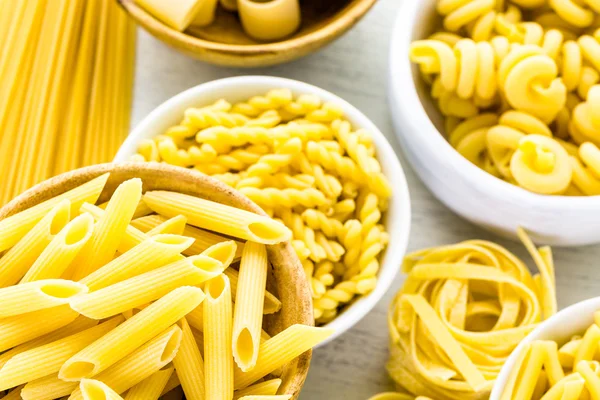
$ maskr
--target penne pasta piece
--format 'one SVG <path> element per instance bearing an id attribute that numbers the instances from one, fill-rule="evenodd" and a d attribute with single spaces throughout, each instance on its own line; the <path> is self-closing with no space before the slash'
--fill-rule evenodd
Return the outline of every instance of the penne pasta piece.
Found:
<path id="1" fill-rule="evenodd" d="M 254 396 L 263 395 L 275 395 L 281 385 L 282 381 L 281 379 L 272 379 L 259 383 L 255 384 L 244 389 L 236 391 L 234 394 L 233 400 L 237 400 L 245 396 L 254 395 Z"/>
<path id="2" fill-rule="evenodd" d="M 47 334 L 17 346 L 5 352 L 0 355 L 0 368 L 4 366 L 7 362 L 15 356 L 31 349 L 39 347 L 82 331 L 97 325 L 98 321 L 93 320 L 83 316 L 78 316 L 74 321 L 62 327 Z"/>
<path id="3" fill-rule="evenodd" d="M 333 334 L 333 330 L 325 328 L 319 328 L 302 325 L 292 325 L 280 333 L 274 336 L 262 344 L 259 349 L 258 359 L 255 367 L 250 372 L 243 372 L 236 367 L 234 377 L 235 389 L 243 389 L 280 367 L 307 351 Z"/>
<path id="4" fill-rule="evenodd" d="M 157 235 L 144 241 L 127 252 L 121 255 L 81 280 L 80 282 L 88 286 L 92 292 L 138 275 L 155 269 L 171 263 L 181 258 L 180 254 L 182 250 L 190 246 L 193 239 L 188 238 L 176 235 Z"/>
<path id="5" fill-rule="evenodd" d="M 109 386 L 98 380 L 90 379 L 82 379 L 80 383 L 79 388 L 82 394 L 82 398 L 85 400 L 123 400 L 123 398 L 113 390 Z"/>
<path id="6" fill-rule="evenodd" d="M 125 232 L 140 200 L 142 192 L 142 181 L 137 177 L 121 183 L 112 196 L 103 217 L 96 223 L 92 237 L 77 256 L 73 263 L 73 276 L 74 280 L 80 280 L 104 265 L 112 259 L 121 241 L 125 235 Z"/>
<path id="7" fill-rule="evenodd" d="M 60 278 L 82 248 L 90 238 L 94 227 L 94 221 L 90 214 L 85 213 L 76 217 L 71 221 L 57 234 L 43 251 L 22 279 L 20 283 L 30 282 L 45 279 Z"/>
<path id="8" fill-rule="evenodd" d="M 91 328 L 67 337 L 21 353 L 11 358 L 0 370 L 0 390 L 5 390 L 9 388 L 51 375 L 56 374 L 60 369 L 63 363 L 76 353 L 113 329 L 125 319 L 119 316 Z"/>
<path id="9" fill-rule="evenodd" d="M 153 236 L 157 234 L 175 234 L 182 235 L 184 231 L 185 227 L 187 223 L 187 219 L 181 215 L 179 215 L 169 219 L 153 228 L 146 233 L 149 236 Z"/>
<path id="10" fill-rule="evenodd" d="M 235 362 L 244 373 L 254 368 L 258 355 L 263 317 L 264 294 L 266 289 L 268 262 L 266 250 L 264 245 L 248 241 L 245 245 L 240 265 L 239 276 L 236 298 L 244 300 L 236 302 L 234 315 L 232 349 Z"/>
<path id="11" fill-rule="evenodd" d="M 178 352 L 173 360 L 173 364 L 177 372 L 178 377 L 187 400 L 201 400 L 205 399 L 205 386 L 204 363 L 200 351 L 193 334 L 185 318 L 178 322 L 182 330 L 182 341 Z"/>
<path id="12" fill-rule="evenodd" d="M 147 216 L 153 212 L 146 204 L 143 200 L 142 201 L 141 199 L 136 208 L 132 218 L 133 220 L 142 218 L 143 217 Z M 107 201 L 97 206 L 100 208 L 104 210 L 106 210 L 106 206 L 107 207 L 109 202 Z"/>
<path id="13" fill-rule="evenodd" d="M 76 354 L 64 363 L 59 373 L 59 378 L 68 381 L 73 381 L 96 375 L 122 359 L 144 343 L 182 318 L 201 303 L 205 294 L 198 288 L 186 286 L 175 290 L 158 300 L 129 319 L 109 333 Z"/>
<path id="14" fill-rule="evenodd" d="M 249 396 L 245 396 L 238 398 L 241 400 L 288 400 L 292 398 L 292 395 L 247 395 Z"/>
<path id="15" fill-rule="evenodd" d="M 21 395 L 24 400 L 50 400 L 60 398 L 64 396 L 69 396 L 78 386 L 78 382 L 66 382 L 61 380 L 55 375 L 52 375 L 27 383 L 21 391 Z"/>
<path id="16" fill-rule="evenodd" d="M 233 375 L 234 365 L 231 346 L 232 340 L 232 309 L 231 290 L 228 278 L 224 275 L 220 275 L 205 284 L 206 296 L 204 304 L 204 344 L 206 400 L 230 400 L 233 395 Z"/>
<path id="17" fill-rule="evenodd" d="M 581 361 L 586 360 L 592 360 L 594 356 L 597 352 L 599 348 L 600 336 L 600 329 L 596 324 L 592 324 L 586 331 L 579 345 L 575 354 L 573 362 L 573 366 L 577 366 Z"/>
<path id="18" fill-rule="evenodd" d="M 264 300 L 264 308 L 263 310 L 264 314 L 272 314 L 278 312 L 281 308 L 281 301 L 271 293 L 269 291 L 265 291 Z M 239 275 L 238 271 L 232 268 L 227 268 L 223 273 L 229 278 L 232 290 L 233 300 L 235 301 L 236 297 Z"/>
<path id="19" fill-rule="evenodd" d="M 171 366 L 163 370 L 159 370 L 130 389 L 124 399 L 127 400 L 158 400 L 165 386 L 173 374 L 174 370 Z"/>
<path id="20" fill-rule="evenodd" d="M 178 261 L 106 287 L 74 299 L 71 303 L 71 307 L 81 314 L 94 319 L 101 319 L 109 317 L 148 303 L 161 297 L 180 287 L 187 285 L 197 285 L 219 275 L 223 270 L 223 264 L 215 259 L 200 255 Z"/>
<path id="21" fill-rule="evenodd" d="M 123 238 L 117 249 L 119 253 L 124 253 L 143 242 L 145 240 L 149 237 L 139 230 L 130 225 L 127 227 Z M 88 213 L 93 216 L 93 217 L 96 222 L 100 220 L 105 215 L 106 211 L 92 204 L 84 203 L 81 207 L 79 211 Z"/>
<path id="22" fill-rule="evenodd" d="M 172 374 L 161 393 L 161 396 L 163 396 L 167 393 L 176 388 L 180 386 L 180 382 L 178 377 L 176 373 L 175 373 L 173 374 Z"/>
<path id="23" fill-rule="evenodd" d="M 19 241 L 46 215 L 56 206 L 62 201 L 66 199 L 70 201 L 72 214 L 76 212 L 84 202 L 95 203 L 100 195 L 109 176 L 107 173 L 71 190 L 12 216 L 6 218 L 0 221 L 0 252 L 1 252 L 13 246 Z"/>
<path id="24" fill-rule="evenodd" d="M 236 245 L 235 241 L 225 241 L 213 245 L 202 252 L 201 255 L 210 257 L 219 261 L 226 268 L 231 264 L 234 258 L 236 251 Z"/>
<path id="25" fill-rule="evenodd" d="M 66 280 L 56 279 L 49 279 L 21 284 L 0 289 L 0 318 L 4 318 L 45 309 L 69 303 L 77 296 L 88 292 L 87 286 L 79 283 Z"/>
<path id="26" fill-rule="evenodd" d="M 74 321 L 79 314 L 71 309 L 68 304 L 48 309 L 40 310 L 6 318 L 0 320 L 0 352 L 4 351 L 51 332 L 64 326 Z"/>
<path id="27" fill-rule="evenodd" d="M 172 217 L 183 214 L 191 225 L 234 237 L 266 244 L 274 244 L 291 240 L 291 231 L 281 223 L 260 215 L 247 211 L 199 198 L 179 193 L 164 191 L 149 191 L 144 196 L 144 200 L 151 209 L 158 213 L 167 217 Z"/>
<path id="28" fill-rule="evenodd" d="M 113 366 L 94 377 L 108 385 L 120 395 L 160 370 L 172 361 L 178 351 L 182 337 L 181 329 L 175 325 L 169 328 Z M 71 395 L 70 400 L 82 400 L 81 392 L 76 388 Z"/>
<path id="29" fill-rule="evenodd" d="M 26 234 L 22 238 L 18 243 L 4 254 L 0 259 L 0 287 L 6 287 L 16 284 L 26 273 L 56 234 L 58 234 L 69 221 L 70 215 L 70 203 L 68 199 L 64 199 L 54 207 Z"/>

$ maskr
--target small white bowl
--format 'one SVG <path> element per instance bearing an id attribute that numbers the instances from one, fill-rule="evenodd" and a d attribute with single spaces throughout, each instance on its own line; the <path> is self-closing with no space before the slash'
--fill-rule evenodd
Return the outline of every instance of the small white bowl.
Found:
<path id="1" fill-rule="evenodd" d="M 591 244 L 600 242 L 600 196 L 584 197 L 546 196 L 535 194 L 496 178 L 473 165 L 452 148 L 443 135 L 443 119 L 431 98 L 427 87 L 420 77 L 417 69 L 409 60 L 410 43 L 414 40 L 426 38 L 440 22 L 435 9 L 437 0 L 421 0 L 417 1 L 404 1 L 397 18 L 391 42 L 390 57 L 390 78 L 389 97 L 391 112 L 397 135 L 407 158 L 418 175 L 433 194 L 449 208 L 467 220 L 505 237 L 515 238 L 518 225 L 526 228 L 536 242 L 552 245 L 570 246 Z"/>
<path id="2" fill-rule="evenodd" d="M 175 96 L 158 107 L 139 123 L 121 147 L 114 161 L 126 161 L 135 153 L 140 140 L 155 137 L 180 121 L 186 108 L 206 105 L 223 98 L 231 102 L 241 101 L 275 88 L 288 88 L 295 94 L 313 94 L 325 101 L 330 101 L 342 106 L 346 117 L 354 126 L 364 128 L 371 133 L 384 174 L 389 178 L 393 188 L 393 194 L 385 219 L 385 224 L 390 236 L 390 243 L 383 256 L 377 286 L 373 292 L 350 305 L 333 321 L 326 326 L 335 329 L 335 334 L 328 339 L 329 342 L 349 329 L 366 315 L 384 295 L 396 276 L 406 250 L 410 228 L 411 209 L 408 188 L 403 170 L 392 148 L 379 129 L 362 113 L 346 101 L 327 91 L 302 82 L 282 78 L 262 76 L 245 76 L 222 79 L 210 82 L 194 87 Z"/>
<path id="3" fill-rule="evenodd" d="M 501 397 L 512 370 L 519 355 L 526 344 L 536 340 L 553 340 L 560 344 L 567 342 L 574 335 L 583 334 L 587 328 L 594 323 L 594 313 L 600 309 L 600 297 L 596 297 L 575 304 L 564 309 L 542 323 L 527 336 L 517 347 L 511 354 L 502 368 L 496 380 L 490 396 L 490 400 L 499 400 Z"/>

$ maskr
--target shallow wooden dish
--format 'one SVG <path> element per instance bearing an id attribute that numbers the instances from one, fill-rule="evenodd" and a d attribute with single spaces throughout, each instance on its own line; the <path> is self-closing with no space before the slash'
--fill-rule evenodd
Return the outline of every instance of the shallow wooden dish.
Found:
<path id="1" fill-rule="evenodd" d="M 25 192 L 0 209 L 0 220 L 67 191 L 107 172 L 112 173 L 98 202 L 106 201 L 120 183 L 134 177 L 142 178 L 144 191 L 151 190 L 164 190 L 175 191 L 192 195 L 266 215 L 259 207 L 244 196 L 218 181 L 195 171 L 159 163 L 138 163 L 129 162 L 96 165 L 65 173 L 41 183 Z M 301 265 L 289 243 L 268 246 L 269 258 L 273 268 L 273 278 L 268 284 L 271 290 L 275 291 L 282 303 L 282 310 L 266 319 L 266 331 L 273 335 L 293 324 L 313 325 L 312 302 L 307 282 Z M 307 375 L 312 352 L 308 351 L 284 367 L 280 394 L 293 394 L 295 399 L 299 393 Z"/>
<path id="2" fill-rule="evenodd" d="M 277 42 L 267 43 L 256 41 L 245 34 L 238 19 L 237 14 L 218 9 L 215 22 L 209 26 L 201 28 L 191 28 L 181 33 L 165 25 L 136 4 L 134 0 L 117 0 L 131 16 L 137 22 L 154 36 L 171 46 L 195 58 L 214 64 L 239 67 L 255 67 L 273 65 L 288 62 L 316 51 L 347 31 L 370 9 L 377 0 L 301 0 L 302 20 L 300 30 L 290 37 Z"/>

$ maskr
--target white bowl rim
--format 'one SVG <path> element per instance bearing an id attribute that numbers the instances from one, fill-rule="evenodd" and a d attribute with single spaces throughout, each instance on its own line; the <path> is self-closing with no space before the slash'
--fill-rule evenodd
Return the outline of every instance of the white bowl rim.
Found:
<path id="1" fill-rule="evenodd" d="M 428 3 L 421 1 L 404 1 L 399 11 L 393 30 L 390 46 L 390 93 L 402 94 L 395 97 L 399 105 L 394 111 L 404 114 L 404 120 L 416 132 L 414 141 L 420 141 L 419 146 L 431 149 L 436 149 L 436 155 L 452 165 L 454 169 L 461 171 L 461 177 L 468 181 L 475 186 L 484 188 L 495 196 L 513 204 L 519 204 L 552 210 L 579 208 L 586 210 L 596 210 L 600 205 L 600 196 L 574 196 L 542 195 L 531 192 L 495 177 L 475 166 L 457 152 L 437 129 L 427 114 L 417 93 L 409 58 L 409 49 L 418 11 Z"/>
<path id="2" fill-rule="evenodd" d="M 499 400 L 501 396 L 513 367 L 519 355 L 527 344 L 542 338 L 546 332 L 551 330 L 558 325 L 562 325 L 575 315 L 581 315 L 582 311 L 588 312 L 590 309 L 593 312 L 600 310 L 600 297 L 594 297 L 571 305 L 561 310 L 554 315 L 541 323 L 531 332 L 525 337 L 513 351 L 501 369 L 490 395 L 490 400 Z M 573 335 L 581 333 L 581 331 L 575 331 Z"/>
<path id="3" fill-rule="evenodd" d="M 186 90 L 172 97 L 150 112 L 131 132 L 120 148 L 114 160 L 116 162 L 128 160 L 130 156 L 134 154 L 141 136 L 152 126 L 155 120 L 159 120 L 170 113 L 170 110 L 188 102 L 203 93 L 217 92 L 225 88 L 247 85 L 288 88 L 297 93 L 308 93 L 316 95 L 324 101 L 330 101 L 342 107 L 345 114 L 371 133 L 378 154 L 389 161 L 388 165 L 381 165 L 387 176 L 393 177 L 392 184 L 394 192 L 394 200 L 389 204 L 397 209 L 397 229 L 390 233 L 390 245 L 385 249 L 384 258 L 379 273 L 376 288 L 368 295 L 358 299 L 325 327 L 334 329 L 335 333 L 316 347 L 322 346 L 338 337 L 351 328 L 370 312 L 386 293 L 397 275 L 408 244 L 411 221 L 411 206 L 408 185 L 401 165 L 392 147 L 383 134 L 370 119 L 355 107 L 337 95 L 313 85 L 296 80 L 278 77 L 249 75 L 219 79 L 204 83 Z"/>

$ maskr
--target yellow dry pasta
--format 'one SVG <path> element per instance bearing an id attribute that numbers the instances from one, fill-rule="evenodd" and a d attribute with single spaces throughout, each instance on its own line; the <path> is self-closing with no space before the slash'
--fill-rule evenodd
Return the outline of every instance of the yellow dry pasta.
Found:
<path id="1" fill-rule="evenodd" d="M 387 365 L 388 372 L 397 384 L 413 395 L 434 398 L 483 398 L 488 396 L 492 386 L 505 361 L 520 341 L 542 321 L 556 312 L 556 296 L 554 280 L 554 268 L 549 247 L 536 248 L 523 230 L 519 230 L 519 235 L 533 259 L 540 273 L 532 275 L 523 261 L 499 245 L 481 240 L 472 240 L 456 244 L 417 251 L 406 256 L 402 268 L 408 275 L 403 287 L 392 303 L 388 316 L 391 355 Z M 561 374 L 550 375 L 560 364 L 557 355 L 545 369 L 550 382 L 562 378 Z"/>
<path id="2" fill-rule="evenodd" d="M 368 132 L 347 122 L 343 110 L 338 104 L 321 101 L 318 96 L 302 94 L 296 95 L 287 89 L 272 89 L 266 93 L 232 105 L 224 100 L 199 108 L 191 108 L 185 111 L 179 124 L 168 129 L 162 135 L 141 142 L 136 160 L 163 162 L 195 169 L 212 176 L 240 191 L 263 208 L 267 214 L 282 222 L 293 234 L 286 233 L 303 263 L 311 285 L 315 303 L 329 291 L 328 298 L 315 307 L 316 322 L 321 325 L 331 321 L 341 309 L 357 297 L 370 293 L 376 287 L 380 256 L 388 243 L 384 225 L 369 225 L 363 230 L 354 223 L 361 220 L 360 213 L 374 212 L 381 220 L 393 191 L 377 159 L 375 146 Z M 201 207 L 200 202 L 160 192 L 149 192 L 145 202 L 160 215 L 145 217 L 133 226 L 141 227 L 156 226 L 159 220 L 181 214 L 187 216 L 189 225 L 184 231 L 184 235 L 195 238 L 197 242 L 186 251 L 186 255 L 196 254 L 218 239 L 193 230 L 196 226 L 260 243 L 270 243 L 245 234 L 226 232 L 213 223 L 194 221 L 186 210 Z M 356 206 L 360 199 L 376 197 L 376 203 L 369 200 L 367 210 Z M 196 327 L 198 319 L 195 315 L 189 322 Z M 270 313 L 269 304 L 265 303 L 265 313 Z M 203 203 L 207 211 L 211 206 Z"/>
<path id="3" fill-rule="evenodd" d="M 129 390 L 124 398 L 126 400 L 158 400 L 168 381 L 174 372 L 174 368 L 170 367 L 156 372 L 133 387 Z"/>
<path id="4" fill-rule="evenodd" d="M 179 322 L 182 332 L 182 338 L 180 347 L 178 352 L 173 360 L 173 364 L 177 372 L 177 376 L 186 396 L 190 400 L 200 400 L 205 398 L 205 386 L 204 363 L 203 359 L 193 333 L 185 318 Z M 157 393 L 160 394 L 164 388 Z"/>
<path id="5" fill-rule="evenodd" d="M 244 389 L 239 390 L 235 391 L 233 399 L 237 400 L 245 396 L 254 395 L 254 396 L 275 395 L 277 392 L 282 382 L 282 379 L 273 379 L 255 384 Z"/>
<path id="6" fill-rule="evenodd" d="M 82 396 L 83 400 L 122 400 L 124 399 L 107 385 L 100 381 L 92 379 L 82 379 L 79 386 Z"/>

